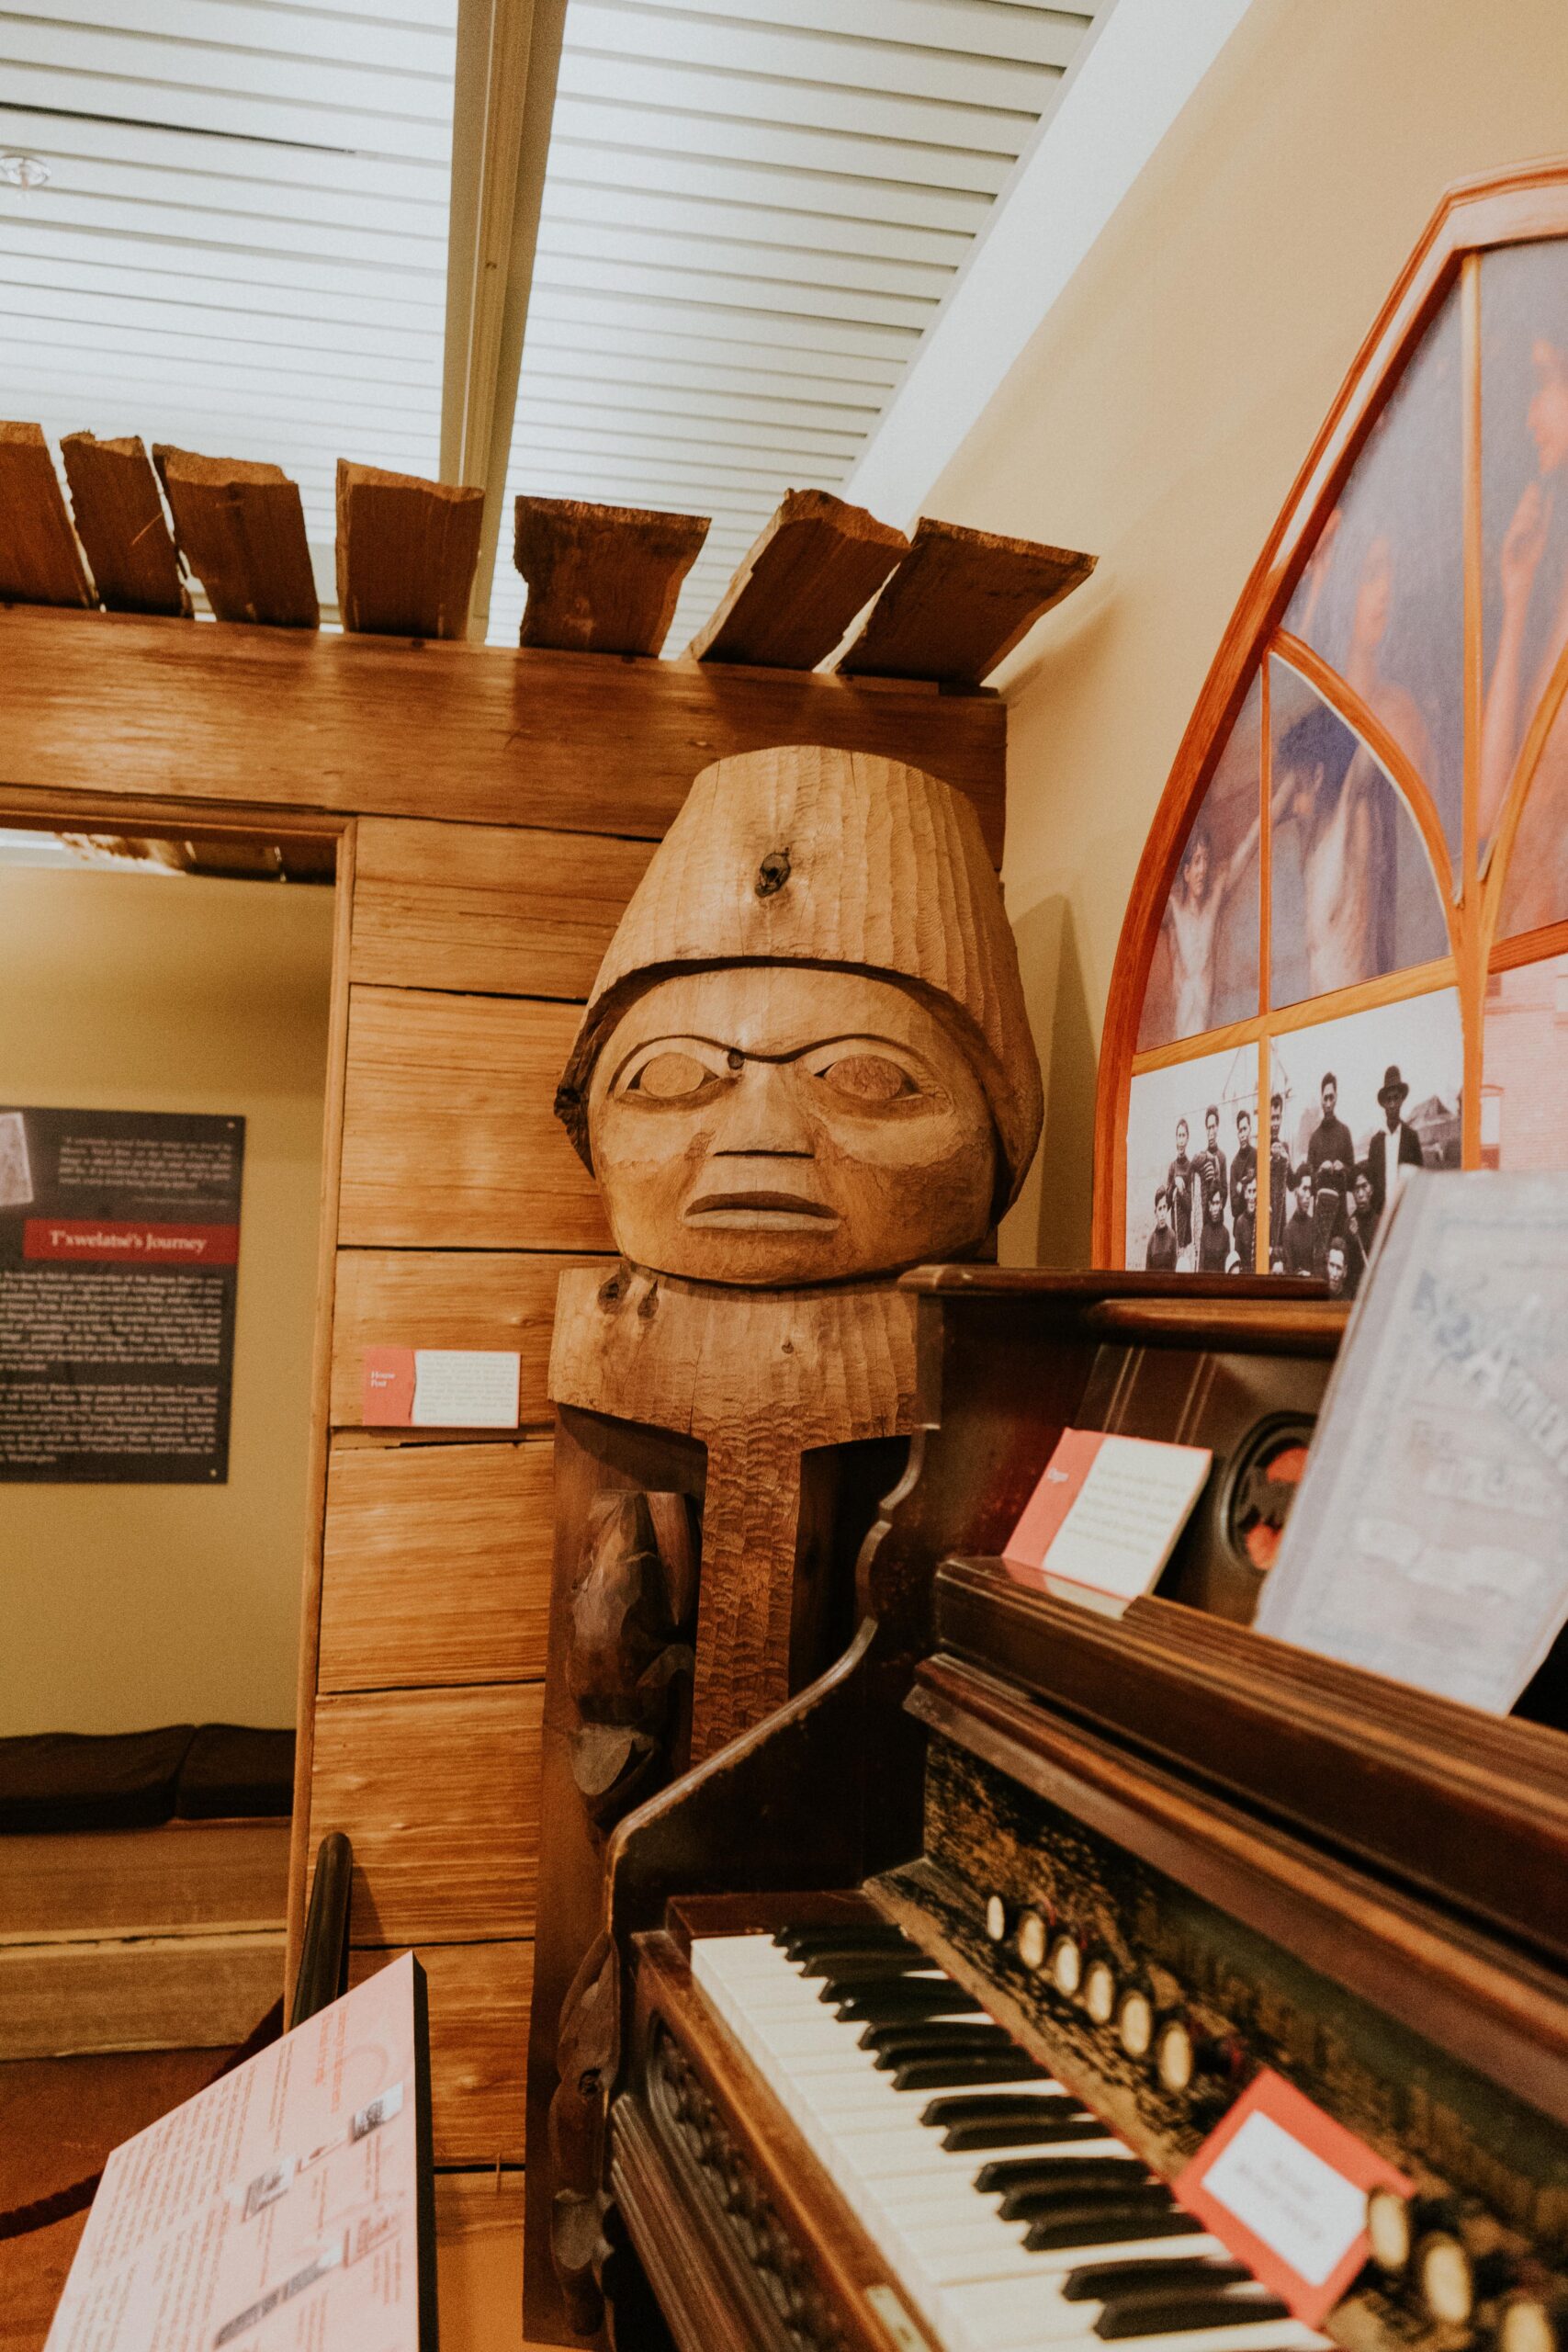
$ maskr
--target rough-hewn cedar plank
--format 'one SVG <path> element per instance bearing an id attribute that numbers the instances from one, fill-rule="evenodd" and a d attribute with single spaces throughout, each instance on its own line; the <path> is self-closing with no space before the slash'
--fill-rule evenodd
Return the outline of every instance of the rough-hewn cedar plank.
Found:
<path id="1" fill-rule="evenodd" d="M 203 585 L 215 616 L 220 621 L 262 623 L 273 627 L 316 629 L 320 616 L 299 487 L 275 464 L 208 458 L 161 445 L 154 448 L 184 559 Z"/>
<path id="2" fill-rule="evenodd" d="M 585 1000 L 616 924 L 652 854 L 645 842 L 542 831 L 367 818 L 357 831 L 350 972 L 355 982 Z"/>
<path id="3" fill-rule="evenodd" d="M 322 1697 L 316 1708 L 311 1789 L 310 1849 L 332 1828 L 347 1832 L 355 1850 L 351 1933 L 353 1942 L 394 1945 L 526 1938 L 533 1930 L 537 1849 L 542 1685 L 535 1684 Z"/>
<path id="4" fill-rule="evenodd" d="M 577 501 L 523 496 L 516 500 L 514 560 L 529 589 L 519 640 L 522 646 L 621 655 L 657 655 L 668 632 L 682 582 L 709 530 L 707 518 L 592 504 Z"/>
<path id="5" fill-rule="evenodd" d="M 553 1540 L 552 1447 L 539 1438 L 528 1443 L 335 1448 L 329 1467 L 318 1680 L 322 1691 L 413 1687 L 543 1678 Z"/>
<path id="6" fill-rule="evenodd" d="M 696 659 L 809 671 L 832 651 L 854 618 L 910 546 L 905 536 L 862 509 L 818 490 L 790 491 L 741 565 L 712 618 L 693 640 L 688 652 Z"/>
<path id="7" fill-rule="evenodd" d="M 446 639 L 461 639 L 465 635 L 479 551 L 483 505 L 482 489 L 445 484 L 339 459 L 336 479 L 336 577 L 341 622 L 348 632 Z"/>
<path id="8" fill-rule="evenodd" d="M 554 1096 L 581 1018 L 576 1006 L 524 1000 L 358 987 L 352 990 L 344 1104 L 339 1235 L 341 1245 L 427 1248 L 608 1249 L 609 1234 L 598 1190 L 554 1114 Z"/>
<path id="9" fill-rule="evenodd" d="M 975 800 L 992 854 L 1000 859 L 1004 827 L 1006 710 L 999 698 L 714 664 L 604 662 L 592 657 L 264 628 L 192 629 L 164 620 L 16 609 L 0 616 L 0 775 L 16 786 L 167 799 L 232 799 L 254 810 L 263 806 L 429 817 L 436 792 L 443 815 L 456 819 L 658 838 L 675 816 L 698 770 L 717 758 L 793 741 L 873 752 L 927 768 Z M 431 743 L 442 745 L 441 775 L 432 779 Z"/>
<path id="10" fill-rule="evenodd" d="M 0 423 L 0 601 L 89 608 L 96 603 L 42 429 L 33 423 Z"/>
<path id="11" fill-rule="evenodd" d="M 330 1418 L 334 1428 L 356 1428 L 361 1425 L 363 1351 L 367 1345 L 396 1344 L 432 1349 L 517 1351 L 522 1358 L 520 1415 L 524 1428 L 547 1426 L 552 1417 L 547 1393 L 547 1375 L 557 1288 L 563 1272 L 604 1261 L 583 1256 L 464 1250 L 344 1250 L 336 1258 Z"/>
<path id="12" fill-rule="evenodd" d="M 88 431 L 63 436 L 61 447 L 77 531 L 91 564 L 99 596 L 109 610 L 188 617 L 192 607 L 151 460 L 140 436 L 99 441 Z"/>
<path id="13" fill-rule="evenodd" d="M 533 1969 L 533 1945 L 523 1940 L 420 1947 L 416 1953 L 428 1976 L 434 2162 L 438 2165 L 514 2163 L 522 2161 L 525 2135 L 525 2062 Z M 349 1981 L 355 1985 L 400 1955 L 389 1949 L 362 1948 L 350 1951 Z M 494 2173 L 484 2186 L 494 2203 Z"/>
<path id="14" fill-rule="evenodd" d="M 1040 616 L 1089 576 L 1096 560 L 1091 556 L 921 518 L 909 554 L 885 588 L 862 633 L 838 666 L 842 673 L 929 679 L 973 689 L 999 663 Z"/>

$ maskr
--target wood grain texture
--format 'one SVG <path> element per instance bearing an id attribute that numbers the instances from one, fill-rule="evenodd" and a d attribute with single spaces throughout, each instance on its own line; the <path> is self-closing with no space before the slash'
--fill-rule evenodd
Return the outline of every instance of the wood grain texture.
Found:
<path id="1" fill-rule="evenodd" d="M 245 2040 L 284 1988 L 285 1936 L 281 1922 L 272 1929 L 97 1940 L 76 1939 L 0 1947 L 0 2061 L 118 2051 L 232 2047 Z"/>
<path id="2" fill-rule="evenodd" d="M 921 518 L 908 555 L 884 591 L 859 637 L 838 666 L 843 673 L 931 679 L 960 687 L 977 687 L 1043 614 L 1089 577 L 1096 559 L 1080 553 Z"/>
<path id="3" fill-rule="evenodd" d="M 437 2165 L 521 2163 L 525 2124 L 525 2059 L 533 1967 L 533 1946 L 527 1940 L 456 1945 L 423 1945 L 416 1951 L 428 1980 L 434 2160 Z M 357 1984 L 399 1956 L 395 1951 L 358 1948 L 350 1952 L 349 1984 Z"/>
<path id="4" fill-rule="evenodd" d="M 547 1442 L 522 1445 L 479 1444 L 335 1449 L 328 1486 L 318 1688 L 331 1691 L 543 1678 L 552 1548 L 552 1452 Z"/>
<path id="5" fill-rule="evenodd" d="M 351 971 L 363 983 L 585 1000 L 617 922 L 649 861 L 647 843 L 575 833 L 367 818 L 359 825 Z"/>
<path id="6" fill-rule="evenodd" d="M 657 656 L 668 633 L 682 582 L 707 534 L 708 520 L 689 515 L 592 504 L 573 500 L 520 496 L 515 506 L 514 562 L 529 587 L 519 644 L 602 654 Z"/>
<path id="7" fill-rule="evenodd" d="M 554 1094 L 579 1024 L 575 1008 L 547 1001 L 357 987 L 351 991 L 338 1237 L 344 1246 L 587 1249 L 608 1246 L 608 1230 L 596 1190 L 554 1113 Z"/>
<path id="8" fill-rule="evenodd" d="M 205 590 L 215 616 L 220 621 L 316 630 L 320 614 L 299 488 L 276 465 L 229 458 L 213 458 L 158 444 L 153 453 L 165 490 L 181 553 Z"/>
<path id="9" fill-rule="evenodd" d="M 523 2290 L 523 2176 L 515 2171 L 499 2173 L 488 2171 L 442 2173 L 436 2177 L 435 2196 L 441 2344 L 450 2352 L 541 2352 L 520 2340 L 519 2321 Z"/>
<path id="10" fill-rule="evenodd" d="M 832 651 L 853 619 L 909 548 L 907 537 L 868 513 L 820 491 L 790 491 L 739 569 L 716 610 L 687 649 L 693 658 L 810 671 Z"/>
<path id="11" fill-rule="evenodd" d="M 193 632 L 164 619 L 19 610 L 0 616 L 0 773 L 13 785 L 107 798 L 126 796 L 511 823 L 658 839 L 667 828 L 700 770 L 720 757 L 783 743 L 815 743 L 881 752 L 940 775 L 975 801 L 994 861 L 1002 850 L 1006 715 L 1000 700 L 719 664 L 611 662 L 591 656 L 231 626 L 220 633 Z"/>
<path id="12" fill-rule="evenodd" d="M 286 1908 L 289 1824 L 283 1820 L 172 1822 L 146 1829 L 0 1838 L 0 1942 L 71 1936 L 100 1939 L 111 1933 L 173 1932 L 188 1928 L 270 1929 L 281 1925 Z"/>
<path id="13" fill-rule="evenodd" d="M 89 607 L 96 602 L 41 427 L 28 423 L 0 423 L 0 598 L 30 605 Z"/>
<path id="14" fill-rule="evenodd" d="M 484 497 L 480 489 L 432 481 L 339 458 L 336 478 L 336 575 L 340 616 L 345 631 L 423 639 L 459 639 L 466 632 L 479 551 Z"/>
<path id="15" fill-rule="evenodd" d="M 516 1349 L 522 1357 L 520 1415 L 524 1428 L 547 1426 L 550 1420 L 547 1371 L 558 1285 L 562 1273 L 584 1266 L 609 1272 L 605 1260 L 570 1255 L 464 1251 L 344 1250 L 338 1255 L 330 1411 L 333 1427 L 351 1430 L 361 1425 L 362 1352 L 368 1344 L 394 1344 L 441 1349 Z"/>
<path id="16" fill-rule="evenodd" d="M 447 1690 L 321 1697 L 317 1703 L 310 1834 L 312 1848 L 332 1828 L 347 1832 L 355 1855 L 350 1938 L 358 1944 L 457 1943 L 531 1937 L 538 1829 L 537 1799 L 542 1692 L 536 1683 Z"/>
<path id="17" fill-rule="evenodd" d="M 139 436 L 99 441 L 90 431 L 63 436 L 61 447 L 76 529 L 88 558 L 99 597 L 110 610 L 188 617 L 191 605 L 152 463 Z"/>

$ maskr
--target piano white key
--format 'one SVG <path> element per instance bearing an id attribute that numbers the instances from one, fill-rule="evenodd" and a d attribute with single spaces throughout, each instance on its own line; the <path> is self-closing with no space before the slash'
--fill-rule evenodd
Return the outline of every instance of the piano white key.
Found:
<path id="1" fill-rule="evenodd" d="M 1034 2347 L 1049 2346 L 1056 2352 L 1076 2338 L 1055 2326 L 1055 2307 L 1048 2300 L 1043 2306 L 1038 2288 L 1028 2279 L 1003 2279 L 942 2290 L 937 2298 L 932 2320 L 955 2352 L 1034 2352 Z M 1176 2329 L 1150 2335 L 1117 2339 L 1112 2352 L 1325 2352 L 1328 2340 L 1299 2322 L 1287 2318 L 1280 2320 L 1247 2320 L 1226 2327 Z M 1076 2339 L 1096 2352 L 1108 2352 L 1093 2330 L 1099 2305 L 1079 2305 L 1077 2309 L 1089 2314 Z"/>

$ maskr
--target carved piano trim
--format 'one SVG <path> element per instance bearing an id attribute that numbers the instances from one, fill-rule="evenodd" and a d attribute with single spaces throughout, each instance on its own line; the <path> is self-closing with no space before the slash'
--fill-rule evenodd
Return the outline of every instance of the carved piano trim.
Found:
<path id="1" fill-rule="evenodd" d="M 615 2106 L 611 2184 L 622 2214 L 682 2352 L 894 2352 L 894 2340 L 865 2300 L 868 2290 L 893 2290 L 886 2262 L 844 2207 L 779 2101 L 693 1983 L 687 1955 L 675 1935 L 662 1931 L 637 1938 L 636 2016 L 629 2084 Z M 728 1932 L 761 1915 L 757 1900 L 679 1906 L 706 1932 Z M 694 2232 L 705 2258 L 695 2262 L 682 2252 Z M 716 2291 L 716 2271 L 730 2298 Z M 773 1898 L 770 1917 L 784 1907 Z"/>

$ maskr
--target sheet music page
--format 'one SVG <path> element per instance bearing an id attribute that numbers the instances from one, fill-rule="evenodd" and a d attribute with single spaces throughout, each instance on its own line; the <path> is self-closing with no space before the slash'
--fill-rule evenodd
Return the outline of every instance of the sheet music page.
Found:
<path id="1" fill-rule="evenodd" d="M 107 2165 L 44 2352 L 418 2352 L 420 2325 L 414 1960 L 409 1954 L 115 2151 Z"/>
<path id="2" fill-rule="evenodd" d="M 1538 1668 L 1568 1614 L 1568 1177 L 1479 1173 L 1412 1176 L 1352 1319 L 1275 1567 L 1255 1622 L 1259 1631 L 1483 1709 L 1506 1713 Z"/>

